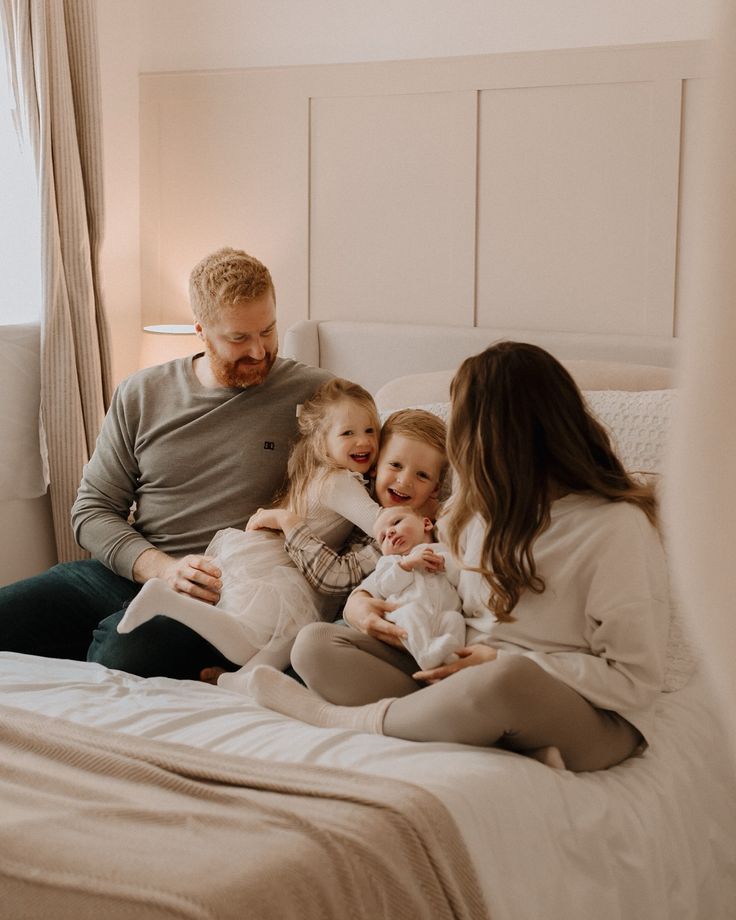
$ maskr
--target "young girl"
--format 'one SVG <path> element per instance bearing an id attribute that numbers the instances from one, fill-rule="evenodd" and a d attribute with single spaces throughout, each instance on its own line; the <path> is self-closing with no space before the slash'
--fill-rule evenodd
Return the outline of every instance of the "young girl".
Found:
<path id="1" fill-rule="evenodd" d="M 216 533 L 205 554 L 213 556 L 222 571 L 222 590 L 216 607 L 172 589 L 161 579 L 150 579 L 131 603 L 117 628 L 120 633 L 127 633 L 159 613 L 168 616 L 192 628 L 236 664 L 259 660 L 285 668 L 294 636 L 303 624 L 321 618 L 327 600 L 311 589 L 284 549 L 282 535 L 250 527 L 243 531 L 231 528 Z M 283 505 L 305 519 L 313 533 L 333 549 L 340 548 L 355 524 L 370 534 L 379 509 L 366 490 L 364 477 L 376 461 L 380 423 L 372 396 L 360 386 L 340 378 L 325 382 L 302 408 L 298 421 L 300 438 L 292 450 L 288 464 L 289 485 Z"/>
<path id="2" fill-rule="evenodd" d="M 313 693 L 265 667 L 251 673 L 247 689 L 262 704 L 318 725 L 350 727 L 407 739 L 504 746 L 577 771 L 602 769 L 620 762 L 645 745 L 653 725 L 655 701 L 661 688 L 669 610 L 665 562 L 655 523 L 655 503 L 652 488 L 629 477 L 613 451 L 607 433 L 589 412 L 573 379 L 551 355 L 532 345 L 504 341 L 465 361 L 453 380 L 448 452 L 457 480 L 442 530 L 445 542 L 465 566 L 458 583 L 466 621 L 466 643 L 458 661 L 423 672 L 399 645 L 401 631 L 383 618 L 389 605 L 360 593 L 352 594 L 344 614 L 356 631 L 318 623 L 301 632 L 291 660 Z"/>

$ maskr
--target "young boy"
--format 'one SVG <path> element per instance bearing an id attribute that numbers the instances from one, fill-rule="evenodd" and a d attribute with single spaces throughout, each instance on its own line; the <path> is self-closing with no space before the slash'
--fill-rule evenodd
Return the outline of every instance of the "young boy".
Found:
<path id="1" fill-rule="evenodd" d="M 462 603 L 457 590 L 460 568 L 450 554 L 437 543 L 431 543 L 434 526 L 431 519 L 408 507 L 386 508 L 378 515 L 374 527 L 374 536 L 383 554 L 374 571 L 360 584 L 359 589 L 398 606 L 386 615 L 386 619 L 402 628 L 406 635 L 402 642 L 424 672 L 456 659 L 456 651 L 465 646 L 466 626 L 462 611 Z"/>

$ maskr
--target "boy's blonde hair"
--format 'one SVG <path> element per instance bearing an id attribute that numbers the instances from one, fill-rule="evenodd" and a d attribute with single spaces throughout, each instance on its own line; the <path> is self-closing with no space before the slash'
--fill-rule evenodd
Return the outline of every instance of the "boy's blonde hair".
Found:
<path id="1" fill-rule="evenodd" d="M 215 320 L 221 310 L 241 302 L 251 302 L 270 292 L 275 299 L 275 291 L 269 270 L 257 259 L 241 250 L 225 247 L 207 256 L 196 265 L 190 274 L 189 283 L 190 302 L 195 318 L 204 325 Z"/>
<path id="2" fill-rule="evenodd" d="M 385 421 L 381 430 L 379 446 L 379 454 L 392 435 L 399 435 L 428 445 L 438 451 L 442 458 L 439 483 L 443 484 L 448 468 L 447 448 L 446 444 L 447 432 L 445 423 L 435 414 L 423 409 L 402 409 L 391 413 Z"/>
<path id="3" fill-rule="evenodd" d="M 340 467 L 327 454 L 326 439 L 327 431 L 331 423 L 331 411 L 340 401 L 347 400 L 357 403 L 369 413 L 377 435 L 380 428 L 380 422 L 376 405 L 370 393 L 358 384 L 343 378 L 333 378 L 322 384 L 310 399 L 302 405 L 298 420 L 299 438 L 290 452 L 287 468 L 288 484 L 282 504 L 303 517 L 307 512 L 307 491 L 327 473 Z"/>

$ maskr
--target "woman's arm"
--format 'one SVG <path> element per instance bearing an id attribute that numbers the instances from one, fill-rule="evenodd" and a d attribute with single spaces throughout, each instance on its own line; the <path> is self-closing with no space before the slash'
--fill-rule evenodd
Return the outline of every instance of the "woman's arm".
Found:
<path id="1" fill-rule="evenodd" d="M 402 639 L 407 637 L 406 631 L 385 619 L 385 614 L 395 609 L 398 605 L 373 597 L 365 591 L 356 590 L 349 597 L 343 612 L 343 617 L 348 624 L 359 631 L 401 649 L 405 649 Z"/>

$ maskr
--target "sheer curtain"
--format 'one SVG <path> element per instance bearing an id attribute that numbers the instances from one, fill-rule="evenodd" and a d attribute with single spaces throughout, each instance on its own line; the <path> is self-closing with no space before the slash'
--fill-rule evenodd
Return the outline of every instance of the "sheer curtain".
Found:
<path id="1" fill-rule="evenodd" d="M 83 558 L 86 554 L 75 544 L 69 524 L 69 514 L 84 464 L 90 456 L 109 398 L 111 377 L 108 328 L 99 293 L 98 254 L 102 224 L 102 187 L 99 82 L 94 0 L 0 0 L 11 78 L 21 128 L 35 156 L 41 205 L 42 301 L 41 332 L 41 402 L 42 446 L 49 485 L 59 561 Z"/>
<path id="2" fill-rule="evenodd" d="M 701 132 L 700 185 L 698 192 L 698 264 L 688 290 L 683 293 L 681 390 L 680 409 L 676 423 L 665 505 L 677 577 L 691 617 L 692 634 L 700 640 L 706 669 L 716 687 L 736 757 L 736 488 L 736 1 L 719 2 L 720 22 L 713 48 L 714 76 L 709 82 L 710 103 L 707 121 Z"/>

